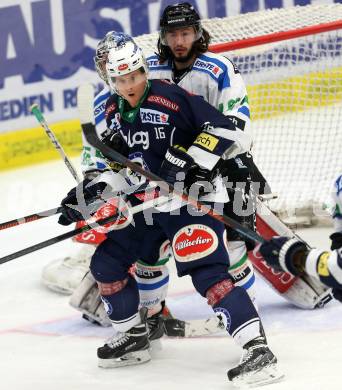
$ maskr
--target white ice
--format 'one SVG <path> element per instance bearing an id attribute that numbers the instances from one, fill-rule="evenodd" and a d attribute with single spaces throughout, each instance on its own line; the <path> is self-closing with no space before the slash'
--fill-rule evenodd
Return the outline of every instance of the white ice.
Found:
<path id="1" fill-rule="evenodd" d="M 73 390 L 131 390 L 135 389 L 158 390 L 196 390 L 201 389 L 220 390 L 233 388 L 226 378 L 226 371 L 237 363 L 240 357 L 240 350 L 228 336 L 221 335 L 188 339 L 163 339 L 163 350 L 155 353 L 152 362 L 139 366 L 116 369 L 101 369 L 97 367 L 96 350 L 110 334 L 110 330 L 97 327 L 87 323 L 68 305 L 68 297 L 54 294 L 40 284 L 41 268 L 51 260 L 68 254 L 75 249 L 75 245 L 69 240 L 0 265 L 0 389 L 9 390 L 43 389 L 54 390 L 68 389 Z M 330 303 L 326 308 L 313 311 L 303 311 L 292 306 L 276 294 L 261 281 L 257 280 L 259 305 L 271 348 L 277 356 L 287 378 L 281 383 L 270 385 L 264 389 L 319 390 L 336 390 L 342 387 L 341 359 L 342 347 L 342 305 L 337 302 Z M 59 161 L 0 174 L 0 222 L 55 207 L 74 183 L 63 163 Z M 43 220 L 0 231 L 0 257 L 72 229 L 59 226 L 54 216 Z M 174 314 L 184 319 L 205 318 L 210 312 L 204 300 L 196 294 L 187 278 L 178 279 L 171 264 L 171 278 L 168 303 Z M 299 233 L 313 245 L 328 248 L 330 228 L 305 229 Z"/>

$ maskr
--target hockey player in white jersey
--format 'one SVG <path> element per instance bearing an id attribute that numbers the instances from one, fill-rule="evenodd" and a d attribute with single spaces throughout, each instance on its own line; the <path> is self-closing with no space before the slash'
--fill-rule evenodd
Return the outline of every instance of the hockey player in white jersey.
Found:
<path id="1" fill-rule="evenodd" d="M 270 265 L 276 269 L 284 270 L 294 275 L 300 275 L 305 273 L 314 277 L 319 280 L 322 284 L 332 288 L 333 295 L 338 300 L 342 302 L 342 174 L 335 182 L 333 195 L 335 204 L 333 212 L 334 228 L 335 232 L 330 236 L 331 240 L 331 252 L 318 249 L 310 249 L 301 241 L 295 238 L 291 239 L 284 237 L 276 237 L 269 241 L 261 245 L 260 250 L 266 260 Z"/>
<path id="2" fill-rule="evenodd" d="M 239 130 L 250 133 L 250 115 L 247 91 L 242 77 L 238 69 L 229 59 L 224 56 L 213 53 L 208 50 L 210 35 L 202 26 L 199 14 L 191 4 L 185 2 L 166 7 L 161 17 L 160 24 L 160 33 L 158 43 L 158 52 L 147 59 L 151 78 L 167 79 L 179 85 L 191 93 L 198 94 L 230 119 Z M 262 220 L 261 226 L 267 226 L 267 232 L 258 230 L 260 235 L 287 230 L 292 236 L 292 232 L 288 229 L 273 214 L 270 222 L 261 217 L 260 211 L 268 208 L 258 199 L 258 195 L 270 192 L 267 182 L 254 163 L 251 154 L 249 152 L 238 155 L 235 159 L 221 160 L 220 170 L 222 175 L 228 179 L 227 188 L 230 199 L 225 205 L 224 213 L 248 228 L 253 230 L 258 223 Z M 312 308 L 321 306 L 330 299 L 329 294 L 310 280 L 295 280 L 289 276 L 291 280 L 287 286 L 283 285 L 282 274 L 275 277 L 269 267 L 264 265 L 258 253 L 252 252 L 254 244 L 246 241 L 233 229 L 227 228 L 228 251 L 233 264 L 229 270 L 237 285 L 243 286 L 253 299 L 255 282 L 254 271 L 250 259 L 263 277 L 287 300 L 302 308 Z M 256 209 L 259 213 L 256 218 Z M 268 209 L 267 214 L 271 213 Z"/>
<path id="3" fill-rule="evenodd" d="M 160 33 L 158 43 L 158 53 L 147 58 L 151 79 L 167 79 L 177 84 L 189 92 L 202 96 L 205 100 L 225 115 L 229 117 L 236 127 L 246 132 L 250 132 L 250 119 L 248 99 L 246 88 L 240 73 L 233 63 L 225 57 L 208 51 L 208 47 L 210 39 L 209 33 L 202 27 L 199 15 L 192 5 L 185 2 L 167 6 L 162 14 L 160 22 Z M 225 213 L 251 229 L 255 230 L 254 207 L 249 188 L 251 182 L 249 161 L 251 157 L 247 154 L 243 154 L 234 159 L 221 161 L 221 174 L 228 177 L 228 189 L 230 200 L 225 206 Z M 231 228 L 227 228 L 228 249 L 232 264 L 229 272 L 235 279 L 235 283 L 245 288 L 253 299 L 255 299 L 255 277 L 252 264 L 248 259 L 246 245 L 243 239 Z M 241 208 L 237 213 L 233 212 L 233 203 Z M 234 191 L 238 184 L 240 183 L 238 190 Z"/>

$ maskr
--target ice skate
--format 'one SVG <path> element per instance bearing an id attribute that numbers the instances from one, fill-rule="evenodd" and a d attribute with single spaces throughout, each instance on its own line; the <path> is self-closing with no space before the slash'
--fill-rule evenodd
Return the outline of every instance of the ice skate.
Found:
<path id="1" fill-rule="evenodd" d="M 243 355 L 238 366 L 229 370 L 227 373 L 229 381 L 231 381 L 234 386 L 241 388 L 247 388 L 260 386 L 280 381 L 285 376 L 278 370 L 277 359 L 268 347 L 263 337 L 259 337 L 256 339 L 252 340 L 245 345 Z"/>
<path id="2" fill-rule="evenodd" d="M 124 332 L 119 332 L 106 341 L 105 345 L 97 349 L 98 362 L 98 366 L 104 368 L 114 368 L 141 364 L 149 361 L 151 358 L 149 350 L 150 346 L 148 335 L 148 329 L 146 319 L 146 310 L 140 312 L 141 319 L 141 323 Z"/>

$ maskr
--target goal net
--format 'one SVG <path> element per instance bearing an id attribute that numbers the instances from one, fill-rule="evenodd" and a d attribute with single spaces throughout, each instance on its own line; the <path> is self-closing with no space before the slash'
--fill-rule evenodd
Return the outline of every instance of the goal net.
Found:
<path id="1" fill-rule="evenodd" d="M 313 5 L 263 11 L 231 17 L 203 20 L 203 25 L 209 32 L 212 37 L 210 50 L 228 56 L 238 67 L 246 83 L 249 97 L 254 142 L 252 150 L 255 162 L 270 184 L 272 190 L 279 198 L 270 201 L 270 208 L 282 216 L 292 217 L 302 214 L 309 221 L 309 216 L 319 217 L 325 214 L 323 210 L 329 202 L 334 179 L 342 172 L 342 4 Z M 147 55 L 154 53 L 158 35 L 154 33 L 135 38 L 136 42 L 143 48 Z"/>

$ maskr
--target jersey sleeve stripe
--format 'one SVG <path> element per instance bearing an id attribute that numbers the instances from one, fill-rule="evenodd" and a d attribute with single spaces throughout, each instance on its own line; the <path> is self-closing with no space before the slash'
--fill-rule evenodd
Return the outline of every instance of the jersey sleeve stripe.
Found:
<path id="1" fill-rule="evenodd" d="M 238 110 L 238 112 L 239 112 L 245 115 L 249 118 L 250 118 L 250 112 L 249 108 L 245 106 L 241 106 Z"/>
<path id="2" fill-rule="evenodd" d="M 188 154 L 192 157 L 193 157 L 194 161 L 201 166 L 210 170 L 215 166 L 218 161 L 219 161 L 220 157 L 216 155 L 206 151 L 194 145 L 192 145 L 188 150 Z"/>
<path id="3" fill-rule="evenodd" d="M 110 92 L 108 91 L 104 94 L 102 94 L 97 97 L 94 102 L 94 106 L 95 108 L 100 104 L 105 101 L 110 97 Z"/>
<path id="4" fill-rule="evenodd" d="M 97 125 L 102 121 L 105 119 L 105 113 L 103 112 L 101 113 L 95 117 L 95 124 Z"/>

